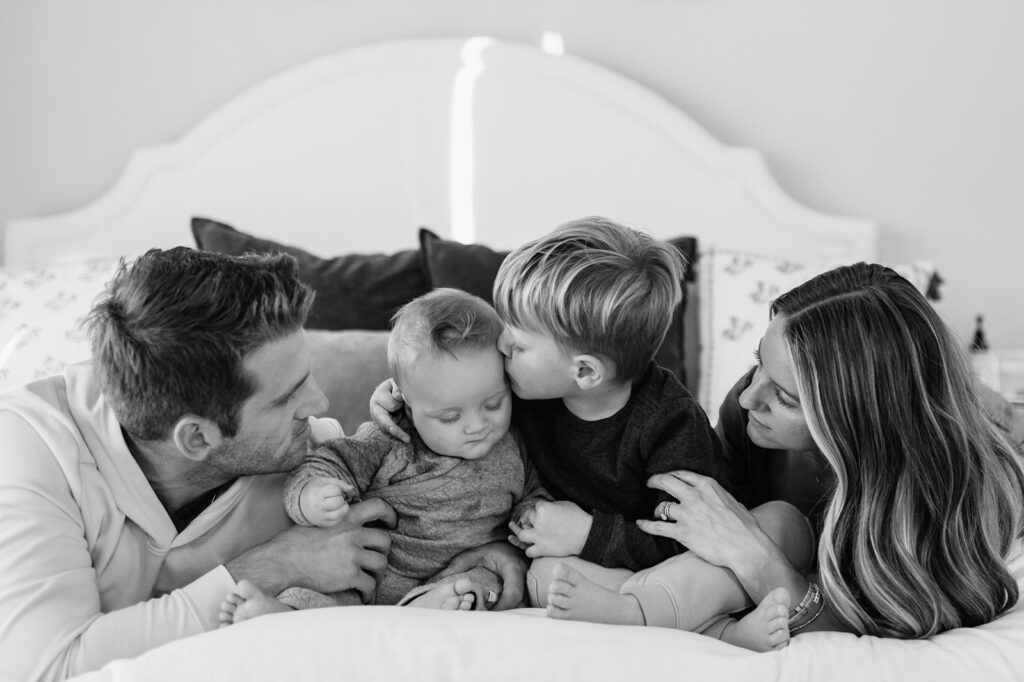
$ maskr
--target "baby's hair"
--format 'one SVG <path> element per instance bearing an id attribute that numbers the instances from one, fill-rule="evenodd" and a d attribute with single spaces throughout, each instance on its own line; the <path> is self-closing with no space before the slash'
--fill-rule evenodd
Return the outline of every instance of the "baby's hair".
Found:
<path id="1" fill-rule="evenodd" d="M 682 296 L 681 281 L 684 271 L 682 255 L 672 246 L 648 235 L 598 216 L 568 222 L 547 235 L 513 251 L 501 265 L 494 286 L 495 306 L 502 320 L 515 327 L 551 334 L 566 353 L 582 352 L 603 356 L 615 364 L 616 380 L 634 381 L 640 378 L 663 341 Z"/>
<path id="2" fill-rule="evenodd" d="M 394 314 L 387 349 L 389 369 L 395 381 L 400 385 L 403 371 L 421 358 L 447 355 L 457 358 L 461 352 L 491 349 L 497 352 L 497 342 L 503 328 L 502 322 L 491 305 L 480 298 L 458 289 L 438 288 L 407 303 Z"/>

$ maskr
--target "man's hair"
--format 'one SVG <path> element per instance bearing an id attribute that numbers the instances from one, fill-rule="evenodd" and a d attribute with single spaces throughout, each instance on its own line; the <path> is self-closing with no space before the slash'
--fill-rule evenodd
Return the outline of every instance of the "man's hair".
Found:
<path id="1" fill-rule="evenodd" d="M 168 250 L 152 249 L 129 263 L 122 259 L 118 271 L 87 319 L 95 369 L 103 392 L 123 429 L 135 439 L 152 441 L 166 437 L 179 417 L 189 412 L 213 420 L 228 438 L 237 433 L 239 408 L 258 388 L 256 379 L 244 370 L 243 362 L 247 355 L 266 343 L 283 338 L 303 327 L 315 294 L 299 280 L 295 258 L 284 254 L 235 257 L 178 247 Z"/>
<path id="2" fill-rule="evenodd" d="M 495 306 L 503 321 L 513 326 L 552 335 L 566 353 L 582 352 L 603 356 L 615 364 L 616 380 L 633 381 L 639 379 L 663 341 L 682 295 L 680 283 L 685 266 L 677 249 L 646 234 L 600 217 L 589 217 L 564 224 L 552 232 L 513 251 L 501 265 L 494 286 Z"/>
<path id="3" fill-rule="evenodd" d="M 387 351 L 389 369 L 396 382 L 400 385 L 402 376 L 412 364 L 424 357 L 458 356 L 460 352 L 492 349 L 497 353 L 497 342 L 503 328 L 500 318 L 490 305 L 478 297 L 458 289 L 440 288 L 420 296 L 401 307 L 393 316 Z"/>
<path id="4" fill-rule="evenodd" d="M 823 588 L 833 611 L 857 632 L 879 636 L 907 638 L 927 637 L 947 629 L 987 623 L 1018 600 L 1018 587 L 1003 558 L 1021 533 L 1024 504 L 1024 471 L 1010 440 L 983 414 L 964 349 L 929 303 L 910 282 L 885 266 L 863 263 L 829 270 L 781 296 L 772 304 L 772 313 L 781 317 L 807 424 L 815 443 L 836 474 L 836 486 L 827 509 L 818 554 Z"/>

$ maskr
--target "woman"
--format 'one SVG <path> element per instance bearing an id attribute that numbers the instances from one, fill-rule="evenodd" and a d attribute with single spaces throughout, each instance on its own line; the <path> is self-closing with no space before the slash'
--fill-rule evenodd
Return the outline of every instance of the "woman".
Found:
<path id="1" fill-rule="evenodd" d="M 989 622 L 1017 601 L 1019 588 L 1004 564 L 1024 529 L 1024 472 L 1011 440 L 984 415 L 965 355 L 938 315 L 914 287 L 890 268 L 863 263 L 826 272 L 780 297 L 771 307 L 772 320 L 759 347 L 758 362 L 734 404 L 728 399 L 721 409 L 720 431 L 737 492 L 747 504 L 761 502 L 767 489 L 781 494 L 820 523 L 816 575 L 805 577 L 785 560 L 743 506 L 717 483 L 688 472 L 653 477 L 649 483 L 680 500 L 655 514 L 670 521 L 639 521 L 644 531 L 677 539 L 708 564 L 728 568 L 754 602 L 792 605 L 785 632 L 772 631 L 771 647 L 784 646 L 790 632 L 831 629 L 898 638 L 928 637 L 944 630 Z M 569 608 L 582 589 L 592 593 L 595 586 L 573 570 L 563 570 L 563 583 L 551 585 L 551 603 Z M 670 561 L 650 571 L 673 571 L 679 599 L 689 599 L 687 573 L 701 574 L 701 562 Z M 698 605 L 710 609 L 716 602 L 705 597 Z M 718 603 L 728 604 L 733 595 L 722 593 Z"/>

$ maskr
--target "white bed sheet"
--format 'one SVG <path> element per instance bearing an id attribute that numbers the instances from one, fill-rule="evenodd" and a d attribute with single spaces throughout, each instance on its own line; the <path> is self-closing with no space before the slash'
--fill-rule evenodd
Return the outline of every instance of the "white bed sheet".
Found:
<path id="1" fill-rule="evenodd" d="M 546 618 L 540 609 L 521 609 L 503 613 L 447 612 L 387 606 L 345 607 L 302 611 L 263 617 L 160 647 L 136 659 L 112 662 L 100 671 L 75 678 L 81 682 L 137 680 L 328 680 L 451 682 L 461 680 L 585 680 L 589 682 L 675 679 L 728 681 L 785 680 L 816 682 L 903 681 L 1021 680 L 1024 676 L 1024 606 L 1021 602 L 990 625 L 950 631 L 927 640 L 910 642 L 838 633 L 810 633 L 796 637 L 787 649 L 759 655 L 698 634 L 664 629 L 568 622 Z M 1024 558 L 1020 547 L 1010 567 L 1024 592 Z"/>

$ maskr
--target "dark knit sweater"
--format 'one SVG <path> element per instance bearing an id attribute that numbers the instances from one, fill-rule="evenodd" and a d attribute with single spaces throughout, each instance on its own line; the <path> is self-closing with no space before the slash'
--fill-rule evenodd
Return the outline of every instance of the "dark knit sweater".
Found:
<path id="1" fill-rule="evenodd" d="M 721 467 L 721 447 L 704 411 L 673 374 L 652 362 L 639 382 L 633 385 L 628 403 L 612 417 L 587 422 L 570 413 L 562 400 L 515 400 L 512 419 L 519 428 L 527 452 L 548 492 L 557 500 L 570 500 L 593 516 L 593 523 L 580 558 L 608 567 L 624 567 L 636 571 L 656 564 L 684 550 L 678 542 L 641 532 L 634 520 L 651 517 L 658 502 L 670 497 L 645 485 L 652 474 L 684 469 L 718 478 Z"/>

